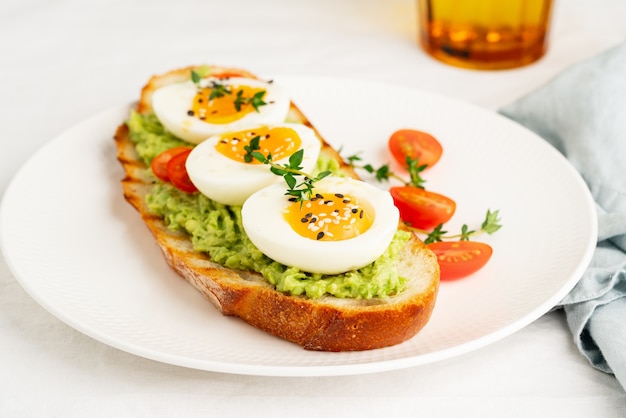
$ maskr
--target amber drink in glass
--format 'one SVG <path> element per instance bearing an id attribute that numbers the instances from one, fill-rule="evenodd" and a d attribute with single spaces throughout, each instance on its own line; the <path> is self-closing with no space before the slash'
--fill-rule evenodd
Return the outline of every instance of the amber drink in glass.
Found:
<path id="1" fill-rule="evenodd" d="M 420 42 L 425 50 L 433 57 L 448 64 L 466 68 L 491 70 L 514 68 L 530 64 L 543 56 L 547 47 L 547 37 L 552 6 L 552 0 L 417 0 Z"/>

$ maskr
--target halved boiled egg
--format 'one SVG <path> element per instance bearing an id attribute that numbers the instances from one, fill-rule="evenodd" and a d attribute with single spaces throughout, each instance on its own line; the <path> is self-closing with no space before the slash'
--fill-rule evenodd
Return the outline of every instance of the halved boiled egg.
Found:
<path id="1" fill-rule="evenodd" d="M 272 173 L 270 167 L 253 158 L 246 162 L 247 149 L 254 138 L 258 138 L 258 151 L 265 156 L 271 155 L 273 162 L 280 165 L 287 163 L 291 155 L 303 148 L 304 153 L 301 165 L 306 173 L 314 169 L 322 143 L 313 130 L 301 124 L 285 123 L 277 125 L 263 125 L 243 130 L 213 136 L 196 146 L 189 155 L 186 162 L 186 168 L 192 182 L 199 191 L 211 199 L 227 205 L 240 205 L 254 192 L 276 182 L 284 182 L 282 178 Z"/>
<path id="2" fill-rule="evenodd" d="M 285 184 L 275 184 L 260 190 L 249 197 L 242 207 L 242 221 L 245 231 L 254 245 L 269 257 L 283 264 L 296 267 L 306 272 L 326 274 L 338 274 L 363 267 L 372 262 L 384 252 L 390 243 L 398 227 L 399 213 L 389 193 L 365 182 L 349 178 L 327 177 L 315 184 L 314 197 L 302 202 L 292 202 L 285 194 Z"/>
<path id="3" fill-rule="evenodd" d="M 212 136 L 223 132 L 240 130 L 252 125 L 284 123 L 290 106 L 290 99 L 284 90 L 279 86 L 260 80 L 237 77 L 233 78 L 204 78 L 197 85 L 191 81 L 167 85 L 156 90 L 152 97 L 152 105 L 155 114 L 164 127 L 178 137 L 193 144 L 197 144 Z"/>

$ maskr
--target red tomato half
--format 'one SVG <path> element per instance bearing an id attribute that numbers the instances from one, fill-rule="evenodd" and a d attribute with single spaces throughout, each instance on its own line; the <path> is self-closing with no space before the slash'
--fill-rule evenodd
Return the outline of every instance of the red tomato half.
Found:
<path id="1" fill-rule="evenodd" d="M 211 76 L 221 79 L 232 78 L 238 77 L 249 78 L 250 76 L 242 72 L 232 69 L 233 70 L 228 70 L 222 73 L 216 74 Z"/>
<path id="2" fill-rule="evenodd" d="M 176 155 L 191 149 L 190 147 L 183 146 L 179 146 L 167 150 L 161 153 L 154 158 L 151 163 L 151 168 L 154 174 L 160 179 L 167 182 L 170 181 L 167 172 L 167 166 L 170 160 Z"/>
<path id="3" fill-rule="evenodd" d="M 487 263 L 491 256 L 493 251 L 491 247 L 485 243 L 469 241 L 453 241 L 448 242 L 436 242 L 427 245 L 436 254 L 440 267 L 440 276 L 441 280 L 456 280 L 467 276 L 479 270 Z"/>
<path id="4" fill-rule="evenodd" d="M 406 158 L 408 155 L 412 159 L 418 159 L 418 165 L 426 165 L 431 168 L 441 157 L 443 149 L 440 143 L 430 134 L 421 131 L 406 129 L 396 131 L 392 134 L 388 142 L 388 147 L 394 158 L 399 164 L 406 168 L 407 167 Z"/>
<path id="5" fill-rule="evenodd" d="M 451 199 L 443 195 L 427 191 L 423 189 L 411 186 L 401 186 L 399 187 L 391 187 L 389 191 L 400 214 L 400 218 L 405 222 L 415 228 L 426 230 L 430 230 L 442 223 L 446 223 L 454 214 L 456 207 L 456 203 Z"/>
<path id="6" fill-rule="evenodd" d="M 197 191 L 197 189 L 190 179 L 185 164 L 188 156 L 192 149 L 188 149 L 173 156 L 167 164 L 167 174 L 170 181 L 175 187 L 184 192 L 191 193 Z"/>

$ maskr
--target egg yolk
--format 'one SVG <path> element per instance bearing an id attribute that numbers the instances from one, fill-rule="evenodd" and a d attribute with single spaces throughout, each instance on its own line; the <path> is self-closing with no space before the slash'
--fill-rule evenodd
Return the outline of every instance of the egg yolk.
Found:
<path id="1" fill-rule="evenodd" d="M 245 163 L 245 156 L 248 152 L 245 147 L 249 147 L 252 139 L 259 136 L 259 148 L 257 151 L 261 153 L 265 156 L 271 155 L 272 160 L 276 161 L 288 157 L 300 149 L 301 145 L 301 141 L 300 137 L 296 131 L 287 127 L 276 127 L 270 128 L 266 126 L 260 126 L 252 130 L 233 132 L 222 135 L 215 147 L 217 151 L 229 158 L 238 162 Z M 261 164 L 259 160 L 253 159 L 248 163 L 253 164 Z"/>
<path id="2" fill-rule="evenodd" d="M 239 86 L 222 84 L 216 82 L 209 87 L 199 89 L 194 98 L 191 109 L 188 114 L 208 123 L 219 124 L 226 124 L 240 119 L 247 114 L 256 110 L 251 101 L 255 94 L 266 91 L 261 88 L 255 88 L 243 85 Z"/>
<path id="3" fill-rule="evenodd" d="M 286 220 L 296 233 L 302 236 L 313 240 L 330 241 L 340 241 L 356 237 L 369 229 L 373 221 L 370 211 L 360 204 L 355 197 L 338 193 L 336 194 L 318 194 L 310 200 L 303 202 L 293 202 L 287 206 L 283 213 Z"/>

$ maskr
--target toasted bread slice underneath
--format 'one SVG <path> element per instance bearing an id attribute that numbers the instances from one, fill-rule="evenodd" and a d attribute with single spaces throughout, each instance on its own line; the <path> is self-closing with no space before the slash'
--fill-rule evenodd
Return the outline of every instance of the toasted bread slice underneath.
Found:
<path id="1" fill-rule="evenodd" d="M 206 297 L 225 315 L 237 316 L 255 327 L 311 350 L 336 351 L 366 350 L 398 344 L 414 336 L 429 320 L 434 307 L 439 283 L 439 268 L 435 255 L 413 234 L 401 253 L 398 271 L 401 276 L 409 278 L 406 291 L 394 296 L 371 299 L 346 299 L 327 296 L 317 299 L 280 293 L 258 273 L 230 269 L 212 262 L 208 255 L 194 251 L 190 239 L 186 234 L 168 229 L 162 219 L 150 213 L 145 199 L 152 189 L 153 178 L 147 175 L 146 166 L 141 162 L 129 137 L 127 125 L 120 125 L 115 135 L 118 159 L 123 166 L 126 174 L 122 184 L 125 198 L 139 213 L 156 240 L 168 264 Z M 144 88 L 138 106 L 138 112 L 147 113 L 151 112 L 150 98 L 153 90 L 163 85 L 188 79 L 193 66 L 152 78 Z M 322 152 L 342 162 L 338 153 L 320 137 L 323 144 Z M 312 127 L 296 106 L 292 104 L 290 118 L 295 118 Z M 255 77 L 243 70 L 212 67 L 214 72 L 221 71 Z M 344 170 L 352 176 L 357 177 L 350 167 L 342 163 Z"/>

